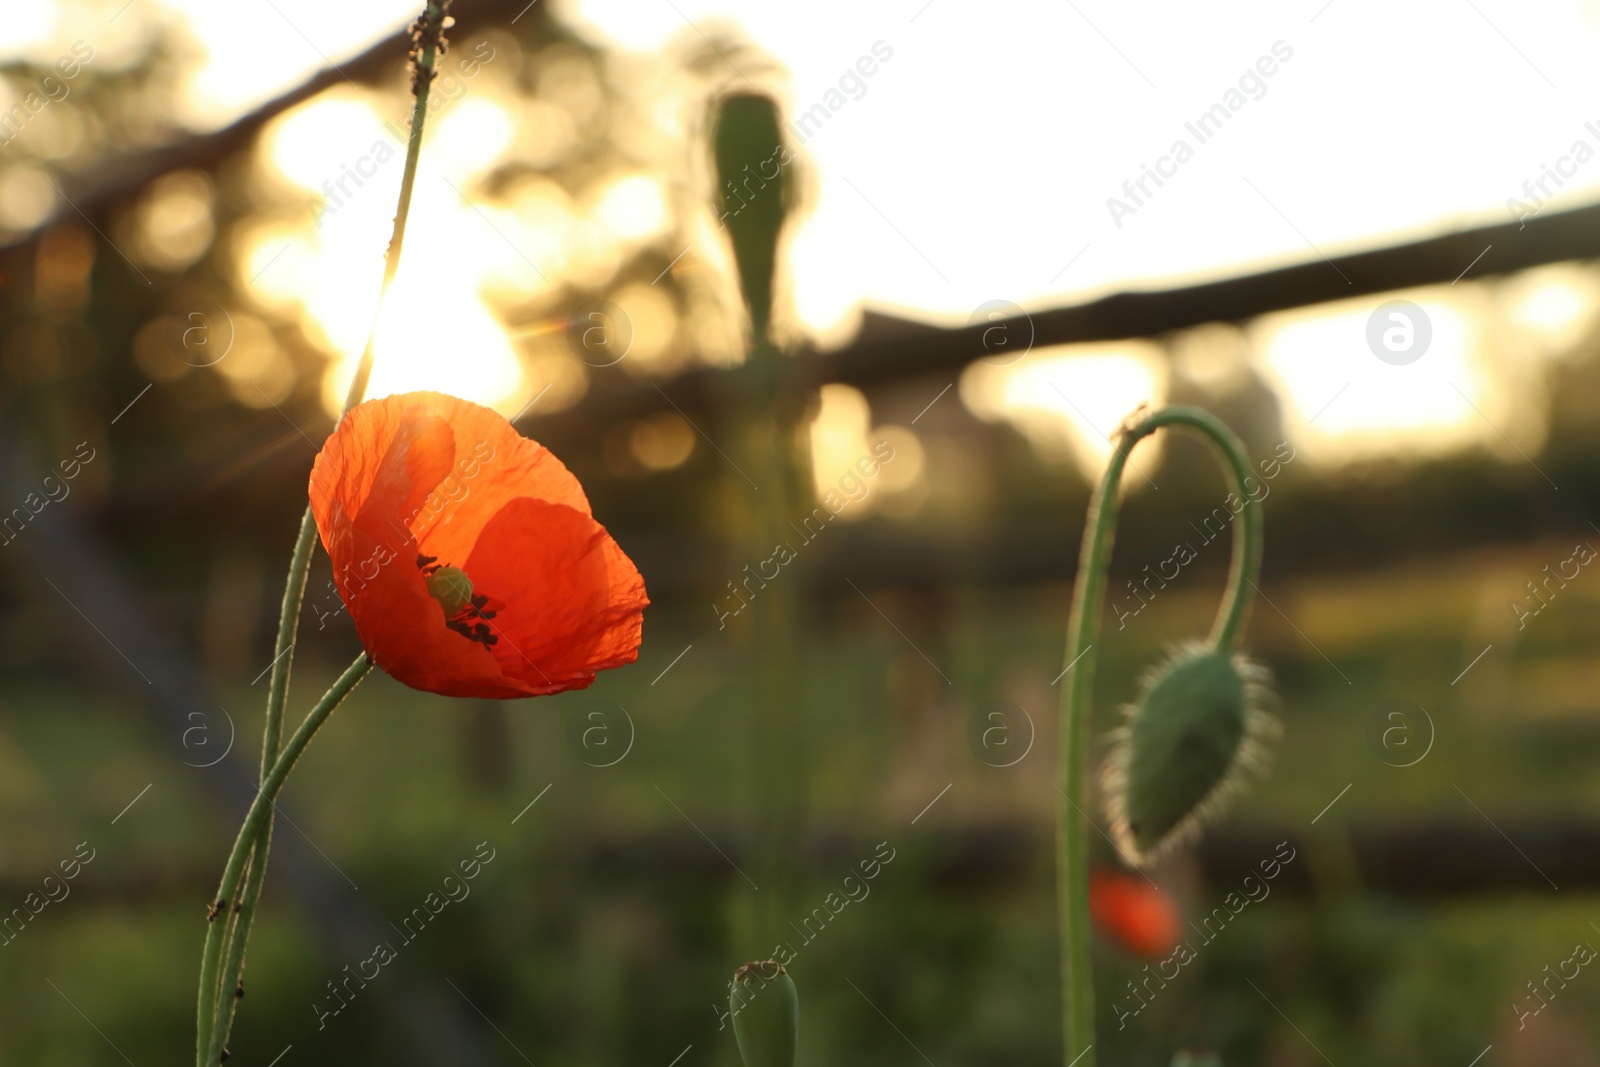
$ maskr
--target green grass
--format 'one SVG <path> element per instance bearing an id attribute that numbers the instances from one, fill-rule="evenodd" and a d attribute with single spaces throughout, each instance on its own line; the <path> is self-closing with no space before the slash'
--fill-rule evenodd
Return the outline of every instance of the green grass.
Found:
<path id="1" fill-rule="evenodd" d="M 753 751 L 770 704 L 737 637 L 702 627 L 704 611 L 651 609 L 643 661 L 579 693 L 504 706 L 504 739 L 482 706 L 418 694 L 376 675 L 333 718 L 286 790 L 298 825 L 325 855 L 324 873 L 381 923 L 401 919 L 481 840 L 498 849 L 465 901 L 448 907 L 371 987 L 320 1032 L 312 1005 L 351 957 L 317 933 L 275 872 L 269 876 L 231 1063 L 264 1064 L 291 1042 L 295 1063 L 419 1062 L 397 1021 L 402 984 L 441 995 L 496 1063 L 523 1061 L 446 982 L 452 982 L 539 1066 L 667 1062 L 692 1043 L 684 1064 L 734 1064 L 731 1029 L 717 1030 L 726 979 L 738 963 L 762 956 L 880 840 L 898 849 L 864 901 L 851 905 L 798 956 L 803 1063 L 921 1063 L 907 1039 L 937 1064 L 1053 1064 L 1059 1053 L 1053 891 L 1048 853 L 1055 718 L 1067 590 L 949 591 L 933 603 L 864 586 L 905 638 L 856 597 L 816 610 L 802 650 L 797 741 L 783 753 Z M 1272 776 L 1243 799 L 1233 817 L 1308 830 L 1302 863 L 1323 874 L 1320 896 L 1276 894 L 1248 909 L 1121 1034 L 1108 1004 L 1142 964 L 1097 948 L 1105 1063 L 1162 1065 L 1183 1043 L 1221 1048 L 1230 1064 L 1321 1062 L 1306 1039 L 1337 1063 L 1465 1065 L 1484 1048 L 1600 1048 L 1600 975 L 1589 968 L 1522 1034 L 1510 1003 L 1525 981 L 1567 956 L 1600 908 L 1580 891 L 1407 904 L 1334 880 L 1342 825 L 1472 816 L 1455 783 L 1496 818 L 1591 812 L 1600 806 L 1600 717 L 1576 679 L 1589 661 L 1580 638 L 1592 604 L 1577 586 L 1520 636 L 1477 618 L 1477 568 L 1456 560 L 1402 584 L 1374 574 L 1264 587 L 1300 629 L 1260 604 L 1247 646 L 1278 673 L 1285 735 Z M 0 952 L 0 1062 L 117 1062 L 117 1057 L 62 993 L 137 1065 L 187 1057 L 204 908 L 241 813 L 220 808 L 126 694 L 22 682 L 7 690 L 0 728 L 0 879 L 12 907 L 83 840 L 98 850 L 71 889 Z M 1220 575 L 1200 573 L 1167 591 L 1126 631 L 1107 626 L 1095 710 L 1102 729 L 1166 641 L 1204 630 Z M 778 758 L 803 758 L 809 833 L 845 843 L 823 853 L 784 841 L 780 883 L 754 892 L 698 831 L 746 865 Z M 936 880 L 951 828 L 1023 825 L 1041 846 L 1023 869 L 965 883 Z M 1412 769 L 1385 767 L 1366 744 L 1367 715 L 1394 696 L 1424 705 L 1438 729 L 1433 752 Z M 984 766 L 967 745 L 968 716 L 997 697 L 1025 707 L 1038 729 L 1033 752 L 1013 769 Z M 638 731 L 631 754 L 613 768 L 586 766 L 574 741 L 578 717 L 597 700 L 626 707 Z M 333 632 L 308 639 L 291 707 L 303 710 L 345 650 Z M 258 742 L 260 693 L 239 683 L 221 687 L 249 763 Z M 1180 861 L 1162 875 L 1191 910 L 1210 908 L 1220 895 Z M 660 868 L 612 851 L 655 834 L 678 842 L 675 862 Z M 1449 682 L 1491 640 L 1496 647 L 1458 686 Z M 1510 573 L 1541 557 L 1533 551 L 1492 561 Z M 1350 782 L 1354 787 L 1313 831 L 1309 820 Z M 113 827 L 111 819 L 149 782 L 153 788 Z M 694 648 L 656 684 L 651 682 L 691 641 Z M 950 790 L 914 825 L 910 822 L 949 783 Z"/>

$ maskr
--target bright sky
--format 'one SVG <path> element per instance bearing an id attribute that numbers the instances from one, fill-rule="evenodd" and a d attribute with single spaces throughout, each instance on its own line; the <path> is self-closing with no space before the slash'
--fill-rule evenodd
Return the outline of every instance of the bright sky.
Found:
<path id="1" fill-rule="evenodd" d="M 811 209 L 791 248 L 793 295 L 802 324 L 824 342 L 847 336 L 863 303 L 956 325 L 992 299 L 1036 309 L 1129 287 L 1150 287 L 1260 268 L 1509 217 L 1506 201 L 1542 179 L 1561 205 L 1600 198 L 1600 67 L 1600 5 L 1593 0 L 1412 0 L 1282 0 L 1224 3 L 994 0 L 978 11 L 955 0 L 816 0 L 803 6 L 744 0 L 546 0 L 598 40 L 641 54 L 734 25 L 789 72 L 779 84 L 748 73 L 786 98 L 792 116 L 822 103 L 829 117 L 804 140 L 813 190 Z M 7 15 L 18 46 L 38 53 L 81 36 L 112 62 L 120 41 L 162 9 L 185 17 L 210 54 L 190 87 L 190 120 L 214 126 L 362 48 L 415 15 L 416 0 L 329 5 L 323 0 L 132 0 L 108 0 L 95 16 L 27 4 Z M 1299 405 L 1298 426 L 1314 436 L 1309 414 L 1350 377 L 1326 368 L 1331 359 L 1360 359 L 1362 374 L 1389 370 L 1346 342 L 1363 324 L 1362 305 L 1320 343 L 1283 325 L 1260 334 L 1269 371 Z M 1468 419 L 1456 396 L 1481 406 L 1495 380 L 1464 351 L 1471 308 L 1437 306 L 1438 419 Z M 1360 417 L 1331 411 L 1315 430 L 1360 431 Z M 1385 379 L 1373 387 L 1367 422 L 1383 425 Z M 1209 131 L 1190 128 L 1216 104 L 1228 118 Z M 492 327 L 476 294 L 464 294 L 475 320 Z M 1121 404 L 1126 367 L 1108 377 Z M 330 333 L 362 328 L 359 314 Z M 745 84 L 730 60 L 728 85 Z"/>
<path id="2" fill-rule="evenodd" d="M 805 145 L 821 180 L 814 211 L 795 249 L 796 295 L 804 322 L 826 331 L 859 300 L 964 321 L 976 305 L 998 297 L 1032 308 L 1090 293 L 1258 267 L 1508 216 L 1504 202 L 1583 139 L 1600 149 L 1600 131 L 1599 5 L 1591 0 L 1413 0 L 1302 0 L 1198 5 L 1170 0 L 1131 5 L 1095 0 L 1059 5 L 1026 0 L 992 0 L 980 15 L 956 0 L 820 0 L 799 6 L 747 0 L 556 0 L 565 14 L 622 48 L 648 52 L 675 38 L 734 23 L 792 73 L 786 89 L 794 112 L 816 104 L 879 41 L 892 53 Z M 194 120 L 214 125 L 353 53 L 412 17 L 417 0 L 330 4 L 317 0 L 133 0 L 135 4 L 182 14 L 210 52 L 190 92 Z M 104 52 L 136 10 L 109 22 L 24 4 L 7 16 L 13 51 L 82 36 Z M 1278 42 L 1291 55 L 1204 145 L 1183 127 L 1224 96 Z M 1196 150 L 1119 228 L 1105 202 L 1183 138 Z M 1567 202 L 1600 196 L 1600 157 L 1563 179 Z"/>
<path id="3" fill-rule="evenodd" d="M 997 0 L 975 10 L 954 0 L 905 0 L 871 6 L 843 0 L 791 5 L 725 0 L 577 0 L 578 14 L 628 47 L 646 50 L 685 30 L 685 17 L 704 30 L 723 15 L 733 19 L 791 70 L 794 110 L 809 108 L 879 39 L 894 54 L 805 146 L 821 173 L 817 211 L 796 249 L 797 296 L 804 320 L 823 327 L 859 298 L 963 321 L 978 304 L 998 297 L 1030 308 L 1092 293 L 1265 266 L 1506 217 L 1505 201 L 1582 138 L 1600 149 L 1599 72 L 1591 60 L 1600 42 L 1600 7 L 1581 2 L 1310 0 L 1208 4 L 1087 0 L 1066 4 Z M 1202 145 L 1184 126 L 1214 105 L 1279 41 L 1283 59 L 1218 133 Z M 1114 221 L 1106 202 L 1183 138 L 1195 152 L 1135 213 Z M 1600 158 L 1565 180 L 1569 200 L 1600 195 Z"/>

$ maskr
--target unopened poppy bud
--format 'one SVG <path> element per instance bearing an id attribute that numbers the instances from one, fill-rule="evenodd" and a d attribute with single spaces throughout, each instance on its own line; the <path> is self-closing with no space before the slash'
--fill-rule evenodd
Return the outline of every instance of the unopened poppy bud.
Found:
<path id="1" fill-rule="evenodd" d="M 1245 658 L 1197 644 L 1177 648 L 1165 662 L 1144 676 L 1139 699 L 1125 712 L 1125 722 L 1114 734 L 1114 743 L 1103 774 L 1114 835 L 1120 848 L 1133 862 L 1143 862 L 1197 832 L 1206 820 L 1219 812 L 1247 774 L 1263 764 L 1278 723 L 1262 706 L 1271 698 L 1267 670 Z"/>
<path id="2" fill-rule="evenodd" d="M 465 571 L 453 566 L 442 566 L 426 577 L 426 584 L 429 594 L 440 603 L 446 618 L 453 618 L 472 605 L 473 585 Z"/>
<path id="3" fill-rule="evenodd" d="M 715 118 L 714 161 L 718 184 L 716 201 L 720 225 L 729 231 L 742 289 L 757 340 L 765 335 L 771 312 L 778 240 L 788 206 L 790 180 L 786 170 L 792 154 L 784 144 L 784 131 L 777 103 L 766 95 L 742 92 L 723 99 Z"/>
<path id="4" fill-rule="evenodd" d="M 736 970 L 730 991 L 730 1006 L 736 1039 L 744 1067 L 793 1067 L 796 1061 L 798 1040 L 798 998 L 795 985 L 783 966 L 775 960 L 749 962 Z"/>

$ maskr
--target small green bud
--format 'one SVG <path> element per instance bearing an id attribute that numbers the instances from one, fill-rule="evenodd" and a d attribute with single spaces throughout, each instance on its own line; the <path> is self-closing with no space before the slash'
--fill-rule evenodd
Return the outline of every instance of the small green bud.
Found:
<path id="1" fill-rule="evenodd" d="M 1186 1050 L 1181 1050 L 1175 1054 L 1170 1067 L 1224 1067 L 1220 1056 L 1213 1052 L 1198 1052 Z"/>
<path id="2" fill-rule="evenodd" d="M 778 106 L 772 98 L 758 93 L 738 93 L 722 99 L 716 113 L 713 152 L 717 183 L 716 206 L 720 225 L 729 231 L 742 289 L 757 340 L 765 336 L 770 321 L 779 237 L 791 202 L 790 151 L 784 144 L 784 131 Z"/>
<path id="3" fill-rule="evenodd" d="M 1267 670 L 1241 657 L 1194 644 L 1176 649 L 1164 663 L 1144 676 L 1139 699 L 1127 710 L 1125 723 L 1113 734 L 1114 744 L 1102 775 L 1117 844 L 1130 861 L 1143 862 L 1198 832 L 1205 821 L 1217 814 L 1240 785 L 1245 773 L 1262 765 L 1278 724 L 1261 706 L 1271 697 Z"/>
<path id="4" fill-rule="evenodd" d="M 426 586 L 429 594 L 439 602 L 447 619 L 451 619 L 470 606 L 473 593 L 473 585 L 465 571 L 453 566 L 441 566 L 426 577 Z"/>
<path id="5" fill-rule="evenodd" d="M 745 1067 L 795 1067 L 798 1041 L 798 995 L 794 984 L 783 966 L 775 960 L 749 962 L 736 970 L 730 992 L 730 1006 L 738 1048 Z"/>

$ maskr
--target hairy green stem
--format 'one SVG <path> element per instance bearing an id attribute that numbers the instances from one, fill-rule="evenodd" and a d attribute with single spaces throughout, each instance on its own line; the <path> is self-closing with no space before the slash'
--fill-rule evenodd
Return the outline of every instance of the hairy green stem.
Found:
<path id="1" fill-rule="evenodd" d="M 273 821 L 271 808 L 246 846 L 242 861 L 247 877 L 236 909 L 226 909 L 212 920 L 204 949 L 197 1015 L 197 1067 L 217 1062 L 231 1028 L 241 985 L 247 941 L 264 880 Z M 346 414 L 364 398 L 371 373 L 378 317 L 399 266 L 415 182 L 428 101 L 449 0 L 428 0 L 421 18 L 412 26 L 416 45 L 413 76 L 414 104 L 398 202 L 377 304 L 364 348 L 348 391 L 343 409 Z M 263 741 L 262 778 L 264 790 L 269 769 L 277 762 L 300 609 L 317 532 L 310 508 L 302 517 L 284 595 L 271 678 Z"/>
<path id="2" fill-rule="evenodd" d="M 1183 426 L 1201 433 L 1221 456 L 1229 486 L 1243 503 L 1239 512 L 1242 526 L 1235 531 L 1227 591 L 1216 616 L 1209 640 L 1214 648 L 1233 648 L 1243 633 L 1263 550 L 1260 507 L 1252 507 L 1245 487 L 1250 468 L 1243 444 L 1222 422 L 1208 412 L 1193 407 L 1168 407 L 1136 419 L 1119 430 L 1109 462 L 1089 504 L 1068 627 L 1065 659 L 1068 677 L 1063 688 L 1059 747 L 1063 800 L 1058 812 L 1057 843 L 1058 896 L 1065 1062 L 1080 1067 L 1094 1067 L 1094 995 L 1091 970 L 1088 888 L 1090 711 L 1098 640 L 1116 524 L 1120 482 L 1131 450 L 1140 440 L 1164 426 Z"/>
<path id="3" fill-rule="evenodd" d="M 372 668 L 373 663 L 364 651 L 346 669 L 318 702 L 292 736 L 263 780 L 260 790 L 247 813 L 227 862 L 215 900 L 211 928 L 214 933 L 229 924 L 230 905 L 235 899 L 259 833 L 269 820 L 284 782 L 314 735 L 331 714 Z M 201 974 L 202 1011 L 207 1007 L 206 995 L 217 996 L 223 938 L 208 933 Z M 219 1057 L 226 1034 L 208 1033 L 200 1053 L 207 1064 Z M 209 1016 L 202 1014 L 202 1025 Z"/>

